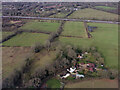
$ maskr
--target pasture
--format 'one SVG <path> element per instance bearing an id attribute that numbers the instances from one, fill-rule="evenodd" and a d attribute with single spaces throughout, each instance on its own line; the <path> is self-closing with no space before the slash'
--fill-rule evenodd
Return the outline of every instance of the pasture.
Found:
<path id="1" fill-rule="evenodd" d="M 86 34 L 83 22 L 75 22 L 69 21 L 71 22 L 66 22 L 64 26 L 64 32 L 63 30 L 62 35 L 68 36 L 72 36 L 83 37 L 87 37 L 87 34 Z"/>
<path id="2" fill-rule="evenodd" d="M 2 47 L 2 78 L 4 79 L 8 77 L 15 72 L 13 71 L 16 70 L 20 70 L 23 65 L 25 64 L 25 60 L 30 54 L 30 49 L 31 51 L 30 47 Z"/>
<path id="3" fill-rule="evenodd" d="M 59 28 L 60 24 L 59 22 L 51 22 L 47 20 L 48 21 L 43 21 L 39 22 L 38 20 L 32 20 L 32 21 L 27 23 L 20 28 L 18 29 L 21 29 L 30 31 L 33 30 L 31 31 L 36 31 L 49 32 L 54 32 Z"/>
<path id="4" fill-rule="evenodd" d="M 78 19 L 76 18 L 81 19 L 86 19 L 99 20 L 105 20 L 114 21 L 118 21 L 118 15 L 116 14 L 106 12 L 102 11 L 89 8 L 85 8 L 87 9 L 81 9 L 76 11 L 71 15 L 67 18 L 74 18 Z"/>
<path id="5" fill-rule="evenodd" d="M 93 46 L 97 47 L 98 51 L 103 55 L 105 59 L 105 63 L 107 67 L 113 68 L 116 69 L 118 68 L 118 25 L 113 24 L 109 24 L 95 23 L 89 23 L 90 26 L 95 26 L 98 28 L 93 32 L 91 33 L 93 37 L 91 38 L 77 38 L 61 37 L 59 39 L 60 41 L 67 44 L 71 44 L 78 47 L 82 48 L 86 48 L 85 49 L 90 47 Z"/>
<path id="6" fill-rule="evenodd" d="M 62 12 L 49 16 L 52 18 L 64 18 L 68 13 L 69 12 L 65 13 L 67 12 L 63 13 Z"/>
<path id="7" fill-rule="evenodd" d="M 115 10 L 117 8 L 105 6 L 95 6 L 95 8 L 107 10 Z"/>
<path id="8" fill-rule="evenodd" d="M 7 46 L 31 46 L 38 42 L 42 44 L 44 44 L 47 39 L 48 39 L 49 35 L 45 34 L 37 33 L 21 33 L 23 34 L 18 34 L 18 35 L 2 43 L 2 45 Z"/>
<path id="9" fill-rule="evenodd" d="M 65 87 L 66 88 L 118 88 L 118 80 L 113 80 L 105 79 L 102 79 L 98 80 L 90 80 L 77 82 L 72 83 L 74 82 L 66 84 Z M 104 82 L 104 83 L 103 84 L 103 82 Z"/>
<path id="10" fill-rule="evenodd" d="M 2 32 L 2 39 L 0 39 L 1 40 L 5 38 L 14 33 L 15 32 Z M 1 33 L 1 32 L 0 31 L 0 33 Z"/>

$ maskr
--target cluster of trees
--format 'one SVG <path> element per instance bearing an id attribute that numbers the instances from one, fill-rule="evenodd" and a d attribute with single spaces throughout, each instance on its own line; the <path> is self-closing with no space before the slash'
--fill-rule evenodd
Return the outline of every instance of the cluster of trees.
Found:
<path id="1" fill-rule="evenodd" d="M 1 21 L 3 22 L 2 25 L 2 30 L 5 31 L 14 31 L 15 30 L 16 32 L 16 28 L 17 29 L 24 25 L 26 22 L 25 20 L 21 20 L 16 18 L 17 19 L 9 18 L 5 18 Z M 12 23 L 9 21 L 11 21 L 15 22 L 13 21 L 17 22 L 15 21 L 21 21 L 16 23 Z"/>

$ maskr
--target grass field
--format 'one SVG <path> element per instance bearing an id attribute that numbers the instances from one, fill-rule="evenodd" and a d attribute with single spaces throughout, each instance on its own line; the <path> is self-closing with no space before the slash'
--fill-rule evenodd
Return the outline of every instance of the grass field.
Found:
<path id="1" fill-rule="evenodd" d="M 23 33 L 21 34 L 20 34 L 10 39 L 2 44 L 2 45 L 9 46 L 31 46 L 38 42 L 40 42 L 41 44 L 45 44 L 44 43 L 46 40 L 46 38 L 47 40 L 49 35 L 45 34 L 37 33 Z"/>
<path id="2" fill-rule="evenodd" d="M 113 20 L 118 21 L 118 15 L 116 14 L 106 12 L 98 10 L 87 8 L 86 9 L 82 9 L 74 12 L 73 14 L 68 17 L 69 18 L 76 18 L 85 19 L 89 19 L 102 20 L 110 20 L 115 21 Z"/>
<path id="3" fill-rule="evenodd" d="M 2 77 L 3 79 L 7 77 L 13 73 L 15 69 L 18 70 L 22 67 L 21 66 L 25 64 L 25 61 L 26 57 L 30 54 L 29 51 L 32 50 L 28 47 L 2 47 Z"/>
<path id="4" fill-rule="evenodd" d="M 2 38 L 0 40 L 4 39 L 5 38 L 14 33 L 15 32 L 2 32 Z M 0 33 L 1 33 L 1 32 L 0 31 Z"/>
<path id="5" fill-rule="evenodd" d="M 93 46 L 97 47 L 99 52 L 102 53 L 105 59 L 105 62 L 107 66 L 112 68 L 117 69 L 118 67 L 118 25 L 113 24 L 109 24 L 95 23 L 89 23 L 90 26 L 96 26 L 99 28 L 95 29 L 97 30 L 91 33 L 93 37 L 89 39 L 87 38 L 74 38 L 64 37 L 60 37 L 60 39 L 59 40 L 64 43 L 69 44 L 75 45 L 75 46 L 83 48 L 88 48 L 92 46 Z"/>
<path id="6" fill-rule="evenodd" d="M 69 21 L 71 22 L 66 22 L 64 26 L 64 32 L 63 30 L 62 35 L 74 36 L 87 37 L 87 34 L 86 34 L 83 22 L 75 22 Z"/>
<path id="7" fill-rule="evenodd" d="M 34 72 L 38 69 L 43 69 L 47 66 L 51 65 L 54 61 L 56 57 L 56 53 L 57 52 L 53 51 L 48 52 L 47 50 L 44 50 L 39 53 L 35 55 L 37 56 L 35 56 L 37 59 L 37 61 L 36 61 L 32 64 L 31 73 L 36 73 Z"/>
<path id="8" fill-rule="evenodd" d="M 59 28 L 60 24 L 61 23 L 55 22 L 49 22 L 51 21 L 44 22 L 40 22 L 37 20 L 33 21 L 27 23 L 20 28 L 18 29 L 29 30 L 35 31 L 38 30 L 36 31 L 50 32 L 54 32 Z"/>
<path id="9" fill-rule="evenodd" d="M 94 6 L 99 9 L 100 7 L 100 9 L 109 10 L 113 10 L 117 8 L 105 6 Z"/>
<path id="10" fill-rule="evenodd" d="M 118 88 L 118 81 L 116 80 L 102 79 L 100 80 L 91 80 L 79 82 L 73 83 L 68 83 L 66 86 L 65 84 L 65 88 Z"/>
<path id="11" fill-rule="evenodd" d="M 62 12 L 55 14 L 50 16 L 50 17 L 55 18 L 63 18 L 69 13 L 63 13 Z"/>
<path id="12" fill-rule="evenodd" d="M 47 87 L 50 88 L 60 88 L 61 84 L 59 80 L 55 79 L 51 79 L 47 81 Z"/>

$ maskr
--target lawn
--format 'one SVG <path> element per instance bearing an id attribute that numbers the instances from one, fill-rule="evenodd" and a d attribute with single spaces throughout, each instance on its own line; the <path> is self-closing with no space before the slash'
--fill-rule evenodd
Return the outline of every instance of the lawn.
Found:
<path id="1" fill-rule="evenodd" d="M 47 81 L 47 87 L 50 88 L 60 88 L 61 84 L 59 80 L 55 79 L 51 79 Z"/>
<path id="2" fill-rule="evenodd" d="M 40 22 L 38 20 L 34 20 L 34 21 L 29 22 L 24 25 L 20 28 L 18 29 L 28 30 L 37 31 L 50 32 L 54 32 L 59 28 L 60 24 L 61 23 L 56 22 L 52 22 L 48 21 Z"/>
<path id="3" fill-rule="evenodd" d="M 21 67 L 25 64 L 25 60 L 28 55 L 30 54 L 30 49 L 31 51 L 30 47 L 2 47 L 2 77 L 3 79 L 9 76 L 13 73 L 15 69 L 17 70 L 21 69 Z"/>
<path id="4" fill-rule="evenodd" d="M 102 79 L 100 80 L 90 80 L 84 81 L 73 83 L 74 82 L 66 84 L 65 87 L 66 88 L 118 88 L 118 81 L 116 80 Z M 103 82 L 104 82 L 104 83 L 103 84 Z"/>
<path id="5" fill-rule="evenodd" d="M 37 33 L 23 33 L 21 34 L 20 34 L 12 38 L 7 41 L 6 41 L 1 45 L 8 46 L 31 46 L 38 42 L 41 42 L 39 43 L 44 44 L 46 40 L 47 40 L 49 35 L 45 34 Z"/>
<path id="6" fill-rule="evenodd" d="M 94 6 L 99 9 L 110 10 L 115 10 L 117 8 L 105 6 Z"/>
<path id="7" fill-rule="evenodd" d="M 89 23 L 90 26 L 96 26 L 99 28 L 95 29 L 97 30 L 91 33 L 93 37 L 89 39 L 87 38 L 74 38 L 64 37 L 60 37 L 60 39 L 59 40 L 64 43 L 69 44 L 71 44 L 78 47 L 84 48 L 88 48 L 92 46 L 93 46 L 97 47 L 99 52 L 102 53 L 105 59 L 106 66 L 110 67 L 111 68 L 117 69 L 118 67 L 118 25 L 113 24 L 109 24 L 95 23 Z"/>
<path id="8" fill-rule="evenodd" d="M 83 22 L 75 22 L 69 21 L 71 22 L 66 22 L 64 26 L 64 32 L 63 30 L 62 35 L 69 36 L 76 36 L 83 37 L 87 37 L 87 34 L 86 34 Z"/>
<path id="9" fill-rule="evenodd" d="M 73 14 L 68 17 L 69 18 L 73 18 L 86 19 L 100 20 L 105 20 L 118 21 L 118 15 L 116 14 L 106 12 L 102 11 L 89 8 L 85 8 L 87 9 L 83 9 L 75 11 Z"/>

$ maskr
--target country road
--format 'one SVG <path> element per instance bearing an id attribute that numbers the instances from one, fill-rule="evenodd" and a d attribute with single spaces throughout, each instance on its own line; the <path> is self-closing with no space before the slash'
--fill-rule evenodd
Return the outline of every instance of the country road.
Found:
<path id="1" fill-rule="evenodd" d="M 1 17 L 4 18 L 14 18 L 27 19 L 35 19 L 48 20 L 57 20 L 70 21 L 74 21 L 85 22 L 89 22 L 100 23 L 104 23 L 115 24 L 119 24 L 120 22 L 109 21 L 105 21 L 95 20 L 87 20 L 75 19 L 61 18 L 56 18 L 42 17 L 35 17 L 21 16 L 0 16 L 1 19 Z"/>

